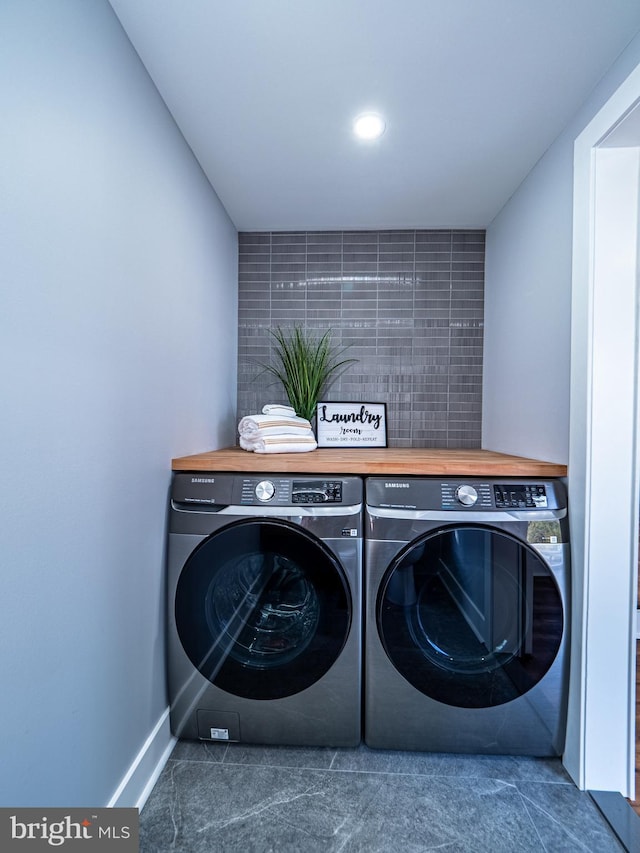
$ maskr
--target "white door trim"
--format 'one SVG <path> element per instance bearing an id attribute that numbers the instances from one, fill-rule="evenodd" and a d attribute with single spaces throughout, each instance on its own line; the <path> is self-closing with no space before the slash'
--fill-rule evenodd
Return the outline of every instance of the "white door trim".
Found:
<path id="1" fill-rule="evenodd" d="M 572 347 L 569 482 L 573 593 L 571 683 L 565 765 L 580 788 L 617 791 L 628 797 L 634 795 L 635 649 L 638 518 L 638 394 L 638 216 L 640 188 L 640 65 L 623 83 L 576 140 L 574 152 L 574 218 L 572 300 Z"/>

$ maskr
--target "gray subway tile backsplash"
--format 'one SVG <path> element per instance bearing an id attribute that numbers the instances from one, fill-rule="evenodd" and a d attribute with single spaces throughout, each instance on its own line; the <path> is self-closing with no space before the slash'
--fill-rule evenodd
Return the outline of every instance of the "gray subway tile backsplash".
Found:
<path id="1" fill-rule="evenodd" d="M 239 312 L 238 417 L 259 411 L 266 402 L 287 401 L 280 385 L 266 387 L 259 363 L 270 351 L 270 329 L 302 325 L 320 335 L 330 328 L 334 345 L 349 348 L 346 356 L 359 359 L 324 394 L 328 400 L 387 402 L 389 446 L 480 447 L 481 431 L 485 232 L 480 230 L 402 230 L 332 232 L 248 232 L 239 234 Z"/>

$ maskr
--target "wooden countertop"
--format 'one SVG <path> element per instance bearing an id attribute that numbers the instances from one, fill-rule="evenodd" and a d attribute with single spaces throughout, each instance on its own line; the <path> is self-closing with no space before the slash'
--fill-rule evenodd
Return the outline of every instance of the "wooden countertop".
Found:
<path id="1" fill-rule="evenodd" d="M 273 473 L 354 474 L 422 475 L 562 477 L 567 475 L 566 465 L 519 457 L 486 450 L 409 448 L 347 449 L 319 449 L 303 453 L 262 454 L 244 451 L 239 446 L 172 459 L 173 471 L 220 471 Z"/>

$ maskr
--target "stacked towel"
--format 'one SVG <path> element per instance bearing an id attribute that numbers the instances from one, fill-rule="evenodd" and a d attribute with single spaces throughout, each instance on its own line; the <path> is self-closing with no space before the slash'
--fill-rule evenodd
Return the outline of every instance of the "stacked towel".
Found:
<path id="1" fill-rule="evenodd" d="M 243 449 L 259 453 L 280 453 L 303 452 L 315 450 L 318 445 L 311 431 L 308 437 L 284 434 L 269 436 L 248 440 L 240 436 L 240 445 Z"/>
<path id="2" fill-rule="evenodd" d="M 293 407 L 282 404 L 268 404 L 263 406 L 262 413 L 265 414 L 269 414 L 278 415 L 286 417 L 296 417 L 296 413 Z"/>
<path id="3" fill-rule="evenodd" d="M 245 450 L 261 453 L 274 453 L 303 452 L 316 449 L 317 443 L 309 421 L 296 415 L 294 410 L 290 407 L 277 404 L 271 404 L 263 407 L 263 413 L 243 417 L 238 424 L 240 446 Z"/>
<path id="4" fill-rule="evenodd" d="M 238 428 L 239 435 L 247 439 L 269 435 L 279 435 L 285 433 L 295 435 L 306 435 L 312 430 L 309 420 L 295 416 L 291 417 L 283 417 L 276 415 L 258 415 L 244 416 L 239 423 Z"/>

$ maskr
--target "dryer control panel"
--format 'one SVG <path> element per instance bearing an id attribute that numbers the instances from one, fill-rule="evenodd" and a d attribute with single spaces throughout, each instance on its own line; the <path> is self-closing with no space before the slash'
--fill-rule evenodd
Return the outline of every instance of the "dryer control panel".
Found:
<path id="1" fill-rule="evenodd" d="M 508 484 L 494 485 L 494 490 L 495 504 L 497 508 L 547 508 L 548 503 L 545 485 L 541 484 L 516 485 Z"/>
<path id="2" fill-rule="evenodd" d="M 383 508 L 474 514 L 483 512 L 555 510 L 566 509 L 567 504 L 565 486 L 558 479 L 540 480 L 513 479 L 507 478 L 483 479 L 471 477 L 462 479 L 429 477 L 410 477 L 371 477 L 366 479 L 366 502 L 368 506 Z"/>
<path id="3" fill-rule="evenodd" d="M 447 482 L 441 485 L 442 509 L 462 507 L 471 508 L 475 506 L 480 509 L 532 509 L 549 507 L 545 483 L 490 483 L 476 482 L 472 484 L 468 483 Z"/>
<path id="4" fill-rule="evenodd" d="M 515 483 L 499 482 L 489 483 L 477 482 L 473 484 L 449 482 L 441 484 L 442 509 L 461 507 L 485 509 L 529 509 L 548 508 L 547 489 L 545 483 Z"/>

